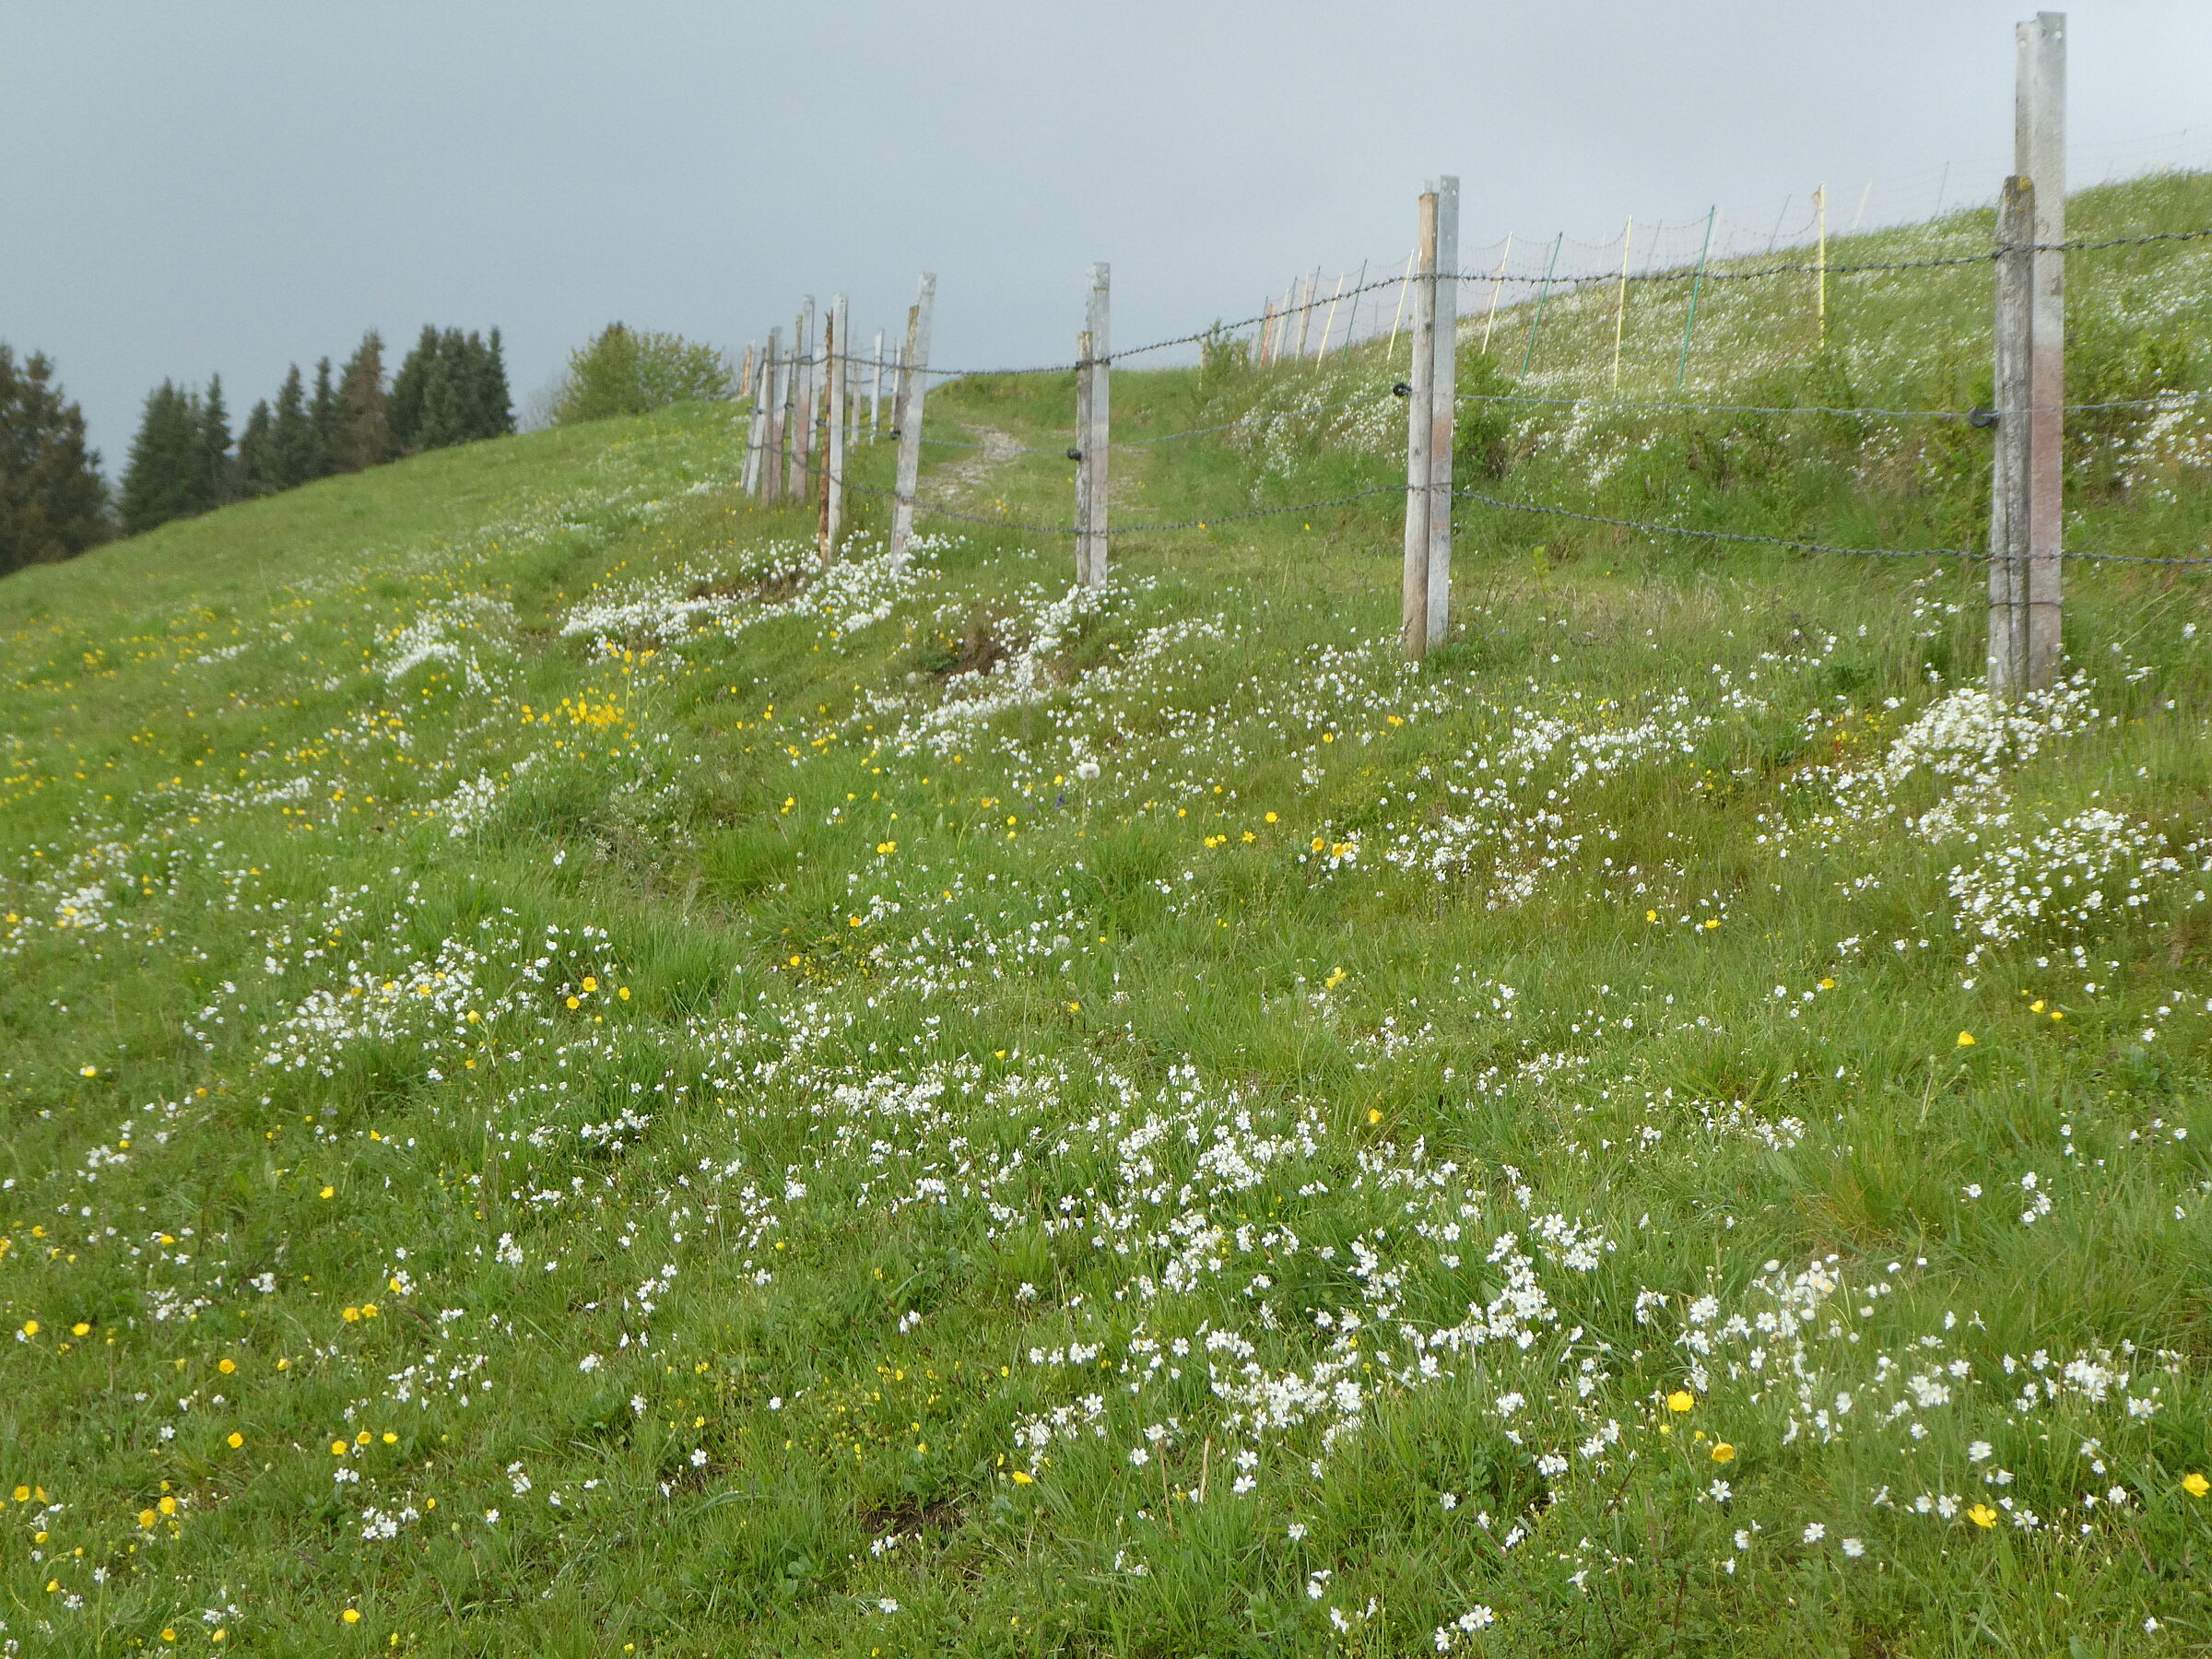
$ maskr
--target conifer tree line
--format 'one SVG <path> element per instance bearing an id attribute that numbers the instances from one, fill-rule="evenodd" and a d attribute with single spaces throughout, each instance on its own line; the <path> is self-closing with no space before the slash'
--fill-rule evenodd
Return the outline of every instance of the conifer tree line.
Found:
<path id="1" fill-rule="evenodd" d="M 513 433 L 515 426 L 499 329 L 488 335 L 426 326 L 412 351 L 387 382 L 381 336 L 371 329 L 340 371 L 326 357 L 316 364 L 312 389 L 297 365 L 291 367 L 273 402 L 257 401 L 233 442 L 219 375 L 203 392 L 166 381 L 149 395 L 122 484 L 119 516 L 126 535 L 237 500 L 276 493 L 337 473 L 355 472 L 427 450 Z"/>

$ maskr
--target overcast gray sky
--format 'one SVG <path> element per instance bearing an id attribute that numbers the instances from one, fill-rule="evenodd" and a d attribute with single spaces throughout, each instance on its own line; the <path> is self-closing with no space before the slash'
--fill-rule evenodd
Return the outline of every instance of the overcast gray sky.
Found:
<path id="1" fill-rule="evenodd" d="M 1719 202 L 1762 213 L 1825 181 L 1840 214 L 1860 184 L 1959 162 L 1953 197 L 1992 190 L 2010 142 L 2011 28 L 2027 8 L 1986 0 L 1571 0 L 1285 3 L 838 0 L 382 0 L 345 6 L 267 0 L 0 0 L 10 67 L 0 117 L 0 339 L 53 355 L 116 476 L 148 386 L 221 371 L 236 419 L 292 362 L 343 357 L 368 325 L 403 347 L 425 322 L 504 329 L 518 402 L 559 370 L 567 350 L 613 317 L 742 347 L 812 294 L 849 291 L 858 329 L 902 318 L 918 269 L 939 272 L 938 361 L 1023 361 L 1067 355 L 1089 260 L 1113 262 L 1116 341 L 1126 344 L 1247 313 L 1297 269 L 1403 254 L 1424 178 L 1460 173 L 1465 239 L 1615 236 L 1625 216 L 1681 221 Z M 2083 147 L 2212 124 L 2212 7 L 2200 0 L 2097 0 L 2070 7 L 2071 137 Z"/>

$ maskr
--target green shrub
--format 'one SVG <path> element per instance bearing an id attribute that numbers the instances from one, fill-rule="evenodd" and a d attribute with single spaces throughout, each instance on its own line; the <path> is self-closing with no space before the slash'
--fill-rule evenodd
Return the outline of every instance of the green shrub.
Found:
<path id="1" fill-rule="evenodd" d="M 619 322 L 610 324 L 588 345 L 571 354 L 566 381 L 553 411 L 555 424 L 569 424 L 635 414 L 685 401 L 726 399 L 734 394 L 734 367 L 717 348 L 671 333 L 632 330 Z"/>

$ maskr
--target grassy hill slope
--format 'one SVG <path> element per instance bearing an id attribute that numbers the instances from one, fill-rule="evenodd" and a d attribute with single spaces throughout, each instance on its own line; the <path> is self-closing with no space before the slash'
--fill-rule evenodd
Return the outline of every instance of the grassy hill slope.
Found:
<path id="1" fill-rule="evenodd" d="M 2200 582 L 2138 566 L 2071 571 L 2065 687 L 2009 708 L 1980 695 L 1981 567 L 1725 549 L 1466 504 L 1453 641 L 1418 670 L 1396 662 L 1396 518 L 1389 500 L 1118 540 L 1108 590 L 1071 595 L 1063 543 L 946 519 L 904 571 L 883 559 L 870 511 L 842 564 L 815 571 L 805 518 L 735 492 L 742 429 L 710 407 L 465 447 L 188 522 L 0 583 L 8 692 L 0 728 L 0 1640 L 25 1653 L 1107 1654 L 2183 1653 L 2212 1641 L 2207 1422 L 2207 674 Z M 1615 401 L 1611 295 L 1554 296 L 1524 381 L 1525 307 L 1465 335 L 1463 481 L 1500 500 L 1887 547 L 1970 547 L 1985 514 L 1986 437 L 1956 421 L 1630 407 L 1674 393 L 1685 295 L 1637 290 Z M 1115 456 L 1122 523 L 1218 516 L 1389 483 L 1398 465 L 1390 366 L 1371 346 L 1320 367 L 1118 374 L 1117 438 L 1242 424 Z M 2109 551 L 2196 553 L 2206 545 L 2196 340 L 2210 255 L 2180 242 L 2076 260 L 2077 398 L 2154 403 L 2079 421 L 2069 535 Z M 1832 279 L 1825 340 L 1786 284 L 1709 288 L 1683 396 L 1741 406 L 1959 407 L 1985 392 L 1984 267 Z M 969 381 L 931 399 L 940 444 L 1006 433 L 1034 453 L 931 451 L 939 500 L 985 520 L 1065 517 L 1070 384 Z M 2212 185 L 2181 178 L 2089 194 L 2073 217 L 2092 236 L 2212 223 Z M 1980 246 L 1985 217 L 1839 244 L 1838 260 Z"/>

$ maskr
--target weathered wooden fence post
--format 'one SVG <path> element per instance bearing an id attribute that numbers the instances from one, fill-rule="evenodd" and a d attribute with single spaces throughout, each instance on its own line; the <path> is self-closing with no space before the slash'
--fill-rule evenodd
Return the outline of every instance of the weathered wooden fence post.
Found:
<path id="1" fill-rule="evenodd" d="M 918 300 L 910 312 L 908 330 L 901 363 L 895 417 L 898 428 L 898 453 L 889 558 L 894 568 L 903 567 L 911 544 L 917 497 L 922 429 L 935 280 L 934 272 L 921 276 Z"/>
<path id="2" fill-rule="evenodd" d="M 794 328 L 794 403 L 793 433 L 796 441 L 791 445 L 793 472 L 788 481 L 789 491 L 794 500 L 805 501 L 812 496 L 816 399 L 815 374 L 816 360 L 814 338 L 815 300 L 808 295 Z"/>
<path id="3" fill-rule="evenodd" d="M 1434 370 L 1438 235 L 1438 196 L 1432 190 L 1419 196 L 1419 226 L 1412 286 L 1414 314 L 1407 405 L 1407 469 L 1405 502 L 1401 639 L 1406 656 L 1416 661 L 1427 653 L 1428 633 L 1429 516 L 1432 502 L 1430 488 L 1433 429 L 1430 383 Z"/>
<path id="4" fill-rule="evenodd" d="M 1088 550 L 1090 530 L 1092 477 L 1088 465 L 1092 385 L 1088 371 L 1093 349 L 1091 334 L 1085 328 L 1077 335 L 1076 403 L 1073 441 L 1066 454 L 1075 465 L 1074 491 L 1074 527 L 1075 579 L 1078 585 L 1088 585 Z"/>
<path id="5" fill-rule="evenodd" d="M 1988 583 L 1987 688 L 1994 697 L 2011 698 L 2025 688 L 2027 648 L 2027 559 L 2030 545 L 2030 456 L 2031 441 L 2031 246 L 2034 241 L 2034 186 L 2030 179 L 2015 175 L 2005 182 L 1998 210 L 1994 316 L 1994 399 L 1996 410 L 1993 462 Z"/>
<path id="6" fill-rule="evenodd" d="M 751 408 L 742 484 L 743 491 L 757 500 L 761 495 L 762 459 L 766 449 L 768 422 L 767 403 L 763 389 L 771 377 L 771 367 L 776 348 L 776 335 L 772 330 L 766 348 L 756 361 L 747 393 Z"/>
<path id="7" fill-rule="evenodd" d="M 1625 324 L 1625 304 L 1628 288 L 1634 218 L 1630 216 L 1624 229 L 1623 257 L 1617 297 L 1616 327 L 1612 370 L 1612 383 L 1615 389 L 1619 387 L 1621 359 Z"/>
<path id="8" fill-rule="evenodd" d="M 1102 262 L 1092 265 L 1087 308 L 1087 346 L 1078 372 L 1085 384 L 1084 418 L 1077 443 L 1083 456 L 1079 465 L 1087 482 L 1084 518 L 1077 539 L 1078 579 L 1085 586 L 1100 586 L 1106 581 L 1109 565 L 1108 548 L 1110 429 L 1110 266 Z"/>
<path id="9" fill-rule="evenodd" d="M 1432 330 L 1434 360 L 1430 377 L 1430 504 L 1428 517 L 1428 569 L 1425 588 L 1427 647 L 1434 649 L 1447 637 L 1450 595 L 1456 398 L 1456 364 L 1459 232 L 1458 178 L 1445 175 L 1436 181 L 1436 267 Z"/>
<path id="10" fill-rule="evenodd" d="M 891 406 L 892 435 L 895 441 L 900 430 L 903 400 L 904 377 L 903 371 L 903 341 L 900 347 L 891 353 L 888 360 L 888 388 L 887 395 Z M 912 312 L 910 307 L 910 325 L 912 319 Z"/>
<path id="11" fill-rule="evenodd" d="M 2046 690 L 2054 683 L 2062 660 L 2065 282 L 2065 18 L 2063 13 L 2043 12 L 2016 29 L 2016 169 L 2031 182 L 2032 237 L 2029 351 L 2027 535 L 2025 654 L 2022 663 L 2026 689 Z"/>
<path id="12" fill-rule="evenodd" d="M 763 500 L 779 503 L 784 496 L 791 368 L 790 353 L 781 348 L 780 329 L 771 335 L 771 368 L 768 382 L 768 438 L 763 458 Z"/>
<path id="13" fill-rule="evenodd" d="M 884 331 L 879 327 L 875 333 L 869 405 L 869 431 L 871 441 L 878 435 L 880 429 L 881 396 L 884 370 Z"/>
<path id="14" fill-rule="evenodd" d="M 833 298 L 824 335 L 824 352 L 827 372 L 825 437 L 818 553 L 825 567 L 836 559 L 843 515 L 844 475 L 847 452 L 847 300 L 840 293 Z"/>

